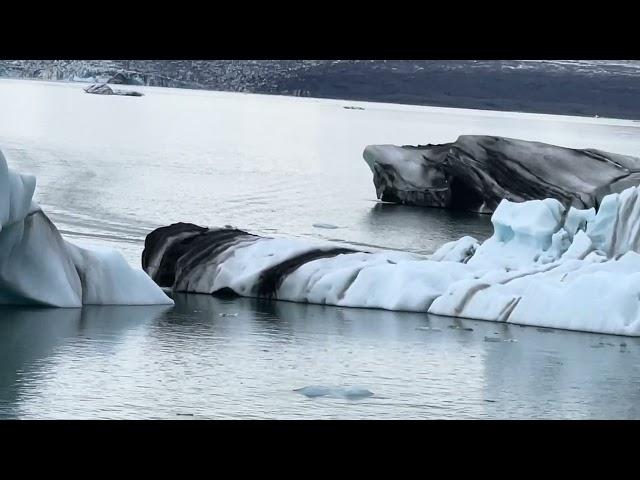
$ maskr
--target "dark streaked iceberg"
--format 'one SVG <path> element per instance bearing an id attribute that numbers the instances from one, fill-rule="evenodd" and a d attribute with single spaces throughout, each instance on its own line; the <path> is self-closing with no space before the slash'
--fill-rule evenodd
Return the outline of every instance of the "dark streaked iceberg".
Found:
<path id="1" fill-rule="evenodd" d="M 331 246 L 316 246 L 302 241 L 262 237 L 234 228 L 206 228 L 188 223 L 178 223 L 156 229 L 147 236 L 142 257 L 142 267 L 160 287 L 170 287 L 177 292 L 208 293 L 231 292 L 241 296 L 273 298 L 278 296 L 278 291 L 284 278 L 306 263 L 347 253 L 355 253 L 356 250 Z M 241 280 L 235 276 L 237 267 L 243 271 Z"/>
<path id="2" fill-rule="evenodd" d="M 598 209 L 567 208 L 557 199 L 534 200 L 523 202 L 501 201 L 492 216 L 494 235 L 481 244 L 470 236 L 445 244 L 429 257 L 394 251 L 364 252 L 332 245 L 315 245 L 303 240 L 263 237 L 232 228 L 210 229 L 190 224 L 176 224 L 155 230 L 146 239 L 142 268 L 160 285 L 180 292 L 236 294 L 247 297 L 270 298 L 297 302 L 418 312 L 526 325 L 624 335 L 640 336 L 640 187 L 632 187 L 603 198 Z"/>
<path id="3" fill-rule="evenodd" d="M 143 96 L 143 94 L 139 92 L 135 91 L 129 91 L 125 90 L 113 89 L 106 84 L 93 84 L 88 87 L 84 88 L 84 92 L 92 94 L 109 95 L 134 96 Z"/>
<path id="4" fill-rule="evenodd" d="M 517 202 L 549 198 L 555 198 L 566 207 L 586 208 L 597 207 L 604 196 L 622 191 L 627 187 L 640 184 L 640 159 L 593 149 L 573 149 L 541 143 L 493 136 L 460 136 L 455 142 L 438 145 L 410 146 L 377 145 L 367 146 L 362 155 L 372 171 L 378 199 L 411 205 L 450 208 L 485 213 L 492 213 L 503 199 Z"/>

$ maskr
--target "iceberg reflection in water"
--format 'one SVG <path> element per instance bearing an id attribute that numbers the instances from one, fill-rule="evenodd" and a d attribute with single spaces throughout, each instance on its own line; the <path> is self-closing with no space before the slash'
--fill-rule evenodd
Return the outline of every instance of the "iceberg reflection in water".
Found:
<path id="1" fill-rule="evenodd" d="M 389 311 L 345 308 L 241 298 L 230 299 L 201 295 L 175 294 L 176 307 L 85 307 L 81 309 L 0 309 L 0 350 L 4 359 L 0 367 L 0 416 L 4 418 L 544 418 L 640 418 L 640 339 L 562 331 Z M 366 389 L 375 395 L 351 399 L 338 395 L 310 398 L 294 390 L 316 386 Z M 502 342 L 486 342 L 484 337 L 499 338 Z"/>

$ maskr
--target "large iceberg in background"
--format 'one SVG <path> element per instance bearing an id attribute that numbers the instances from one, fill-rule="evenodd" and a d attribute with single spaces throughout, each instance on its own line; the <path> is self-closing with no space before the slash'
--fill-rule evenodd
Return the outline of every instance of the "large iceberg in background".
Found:
<path id="1" fill-rule="evenodd" d="M 441 207 L 487 213 L 492 213 L 503 198 L 516 202 L 554 197 L 567 207 L 587 208 L 597 207 L 604 196 L 640 184 L 640 159 L 592 149 L 573 149 L 536 142 L 490 136 L 460 136 L 455 142 L 438 145 L 410 146 L 372 145 L 365 148 L 363 156 L 372 171 L 377 195 L 380 200 L 412 205 Z"/>
<path id="2" fill-rule="evenodd" d="M 60 307 L 79 307 L 85 304 L 135 305 L 168 304 L 173 302 L 164 293 L 143 271 L 131 268 L 123 257 L 115 250 L 104 248 L 82 248 L 65 241 L 53 224 L 36 203 L 32 200 L 36 183 L 34 176 L 17 174 L 9 170 L 5 159 L 0 151 L 0 305 L 36 305 Z"/>
<path id="3" fill-rule="evenodd" d="M 598 210 L 567 208 L 556 199 L 535 200 L 519 203 L 503 200 L 493 214 L 494 235 L 481 244 L 469 236 L 444 245 L 429 257 L 393 251 L 366 252 L 281 238 L 265 238 L 234 229 L 212 229 L 181 223 L 157 229 L 146 238 L 142 266 L 157 283 L 181 292 L 215 293 L 230 292 L 238 295 L 342 306 L 412 311 L 537 326 L 636 336 L 640 335 L 640 189 L 632 186 L 621 193 L 604 197 Z"/>

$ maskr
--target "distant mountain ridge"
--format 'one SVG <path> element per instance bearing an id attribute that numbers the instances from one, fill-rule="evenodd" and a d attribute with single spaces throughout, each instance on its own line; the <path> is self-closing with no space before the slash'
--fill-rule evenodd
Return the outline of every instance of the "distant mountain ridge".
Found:
<path id="1" fill-rule="evenodd" d="M 0 60 L 0 77 L 138 85 L 286 95 L 337 99 L 525 112 L 607 117 L 640 120 L 640 61 L 591 61 L 568 60 L 532 61 L 351 60 L 103 60 Z"/>

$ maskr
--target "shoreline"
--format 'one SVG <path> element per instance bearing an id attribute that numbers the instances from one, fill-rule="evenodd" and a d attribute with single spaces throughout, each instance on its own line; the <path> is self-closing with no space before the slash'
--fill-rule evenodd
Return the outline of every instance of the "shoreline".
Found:
<path id="1" fill-rule="evenodd" d="M 442 113 L 469 115 L 470 113 L 480 116 L 518 117 L 526 116 L 532 119 L 569 119 L 574 122 L 604 125 L 633 126 L 640 126 L 640 114 L 634 118 L 599 116 L 565 113 L 546 113 L 538 111 L 526 111 L 502 109 L 498 110 L 487 108 L 476 108 L 417 103 L 399 103 L 370 100 L 360 100 L 344 98 L 301 96 L 272 93 L 260 93 L 240 91 L 186 88 L 182 87 L 165 87 L 157 86 L 116 84 L 121 88 L 134 89 L 138 91 L 183 93 L 188 94 L 256 96 L 263 98 L 285 99 L 295 101 L 346 103 L 342 107 L 355 106 L 368 106 L 369 110 L 373 109 L 411 111 L 419 113 L 444 111 Z M 23 82 L 84 87 L 95 83 L 64 80 L 49 80 L 37 78 L 11 77 L 0 77 L 0 82 Z"/>

